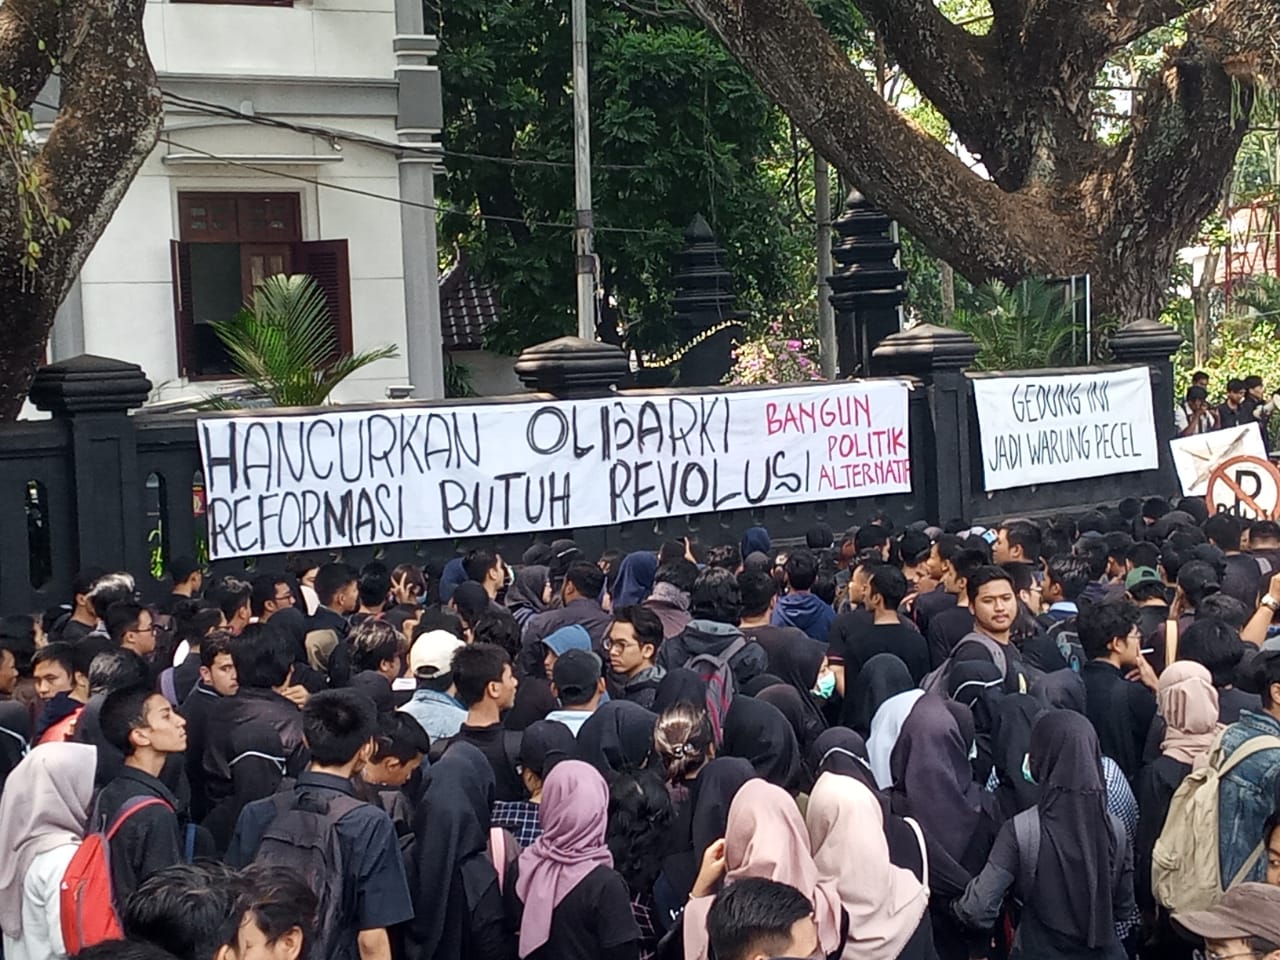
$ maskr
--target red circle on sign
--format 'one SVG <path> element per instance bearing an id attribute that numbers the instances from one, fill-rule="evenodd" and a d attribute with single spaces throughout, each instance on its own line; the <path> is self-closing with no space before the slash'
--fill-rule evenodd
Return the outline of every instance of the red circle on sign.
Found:
<path id="1" fill-rule="evenodd" d="M 1222 512 L 1219 508 L 1231 502 L 1235 508 L 1228 511 L 1245 519 L 1276 519 L 1280 514 L 1280 470 L 1272 462 L 1249 456 L 1237 456 L 1226 461 L 1215 468 L 1208 482 L 1205 499 L 1211 513 Z M 1243 490 L 1232 474 L 1234 469 L 1243 466 L 1251 467 L 1261 476 L 1270 481 L 1270 489 L 1265 489 L 1266 484 L 1262 484 L 1260 489 L 1251 493 Z M 1248 516 L 1242 511 L 1246 508 L 1251 512 Z"/>

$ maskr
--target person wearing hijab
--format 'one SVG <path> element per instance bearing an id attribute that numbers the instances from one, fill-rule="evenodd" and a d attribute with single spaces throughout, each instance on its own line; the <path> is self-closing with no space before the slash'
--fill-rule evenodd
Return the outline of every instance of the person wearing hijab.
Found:
<path id="1" fill-rule="evenodd" d="M 37 747 L 15 767 L 0 798 L 0 929 L 3 933 L 3 955 L 8 960 L 59 960 L 67 955 L 60 924 L 60 890 L 62 877 L 84 835 L 94 787 L 96 749 L 88 744 L 57 742 Z"/>
<path id="2" fill-rule="evenodd" d="M 508 904 L 519 925 L 518 956 L 523 960 L 638 960 L 640 932 L 633 915 L 627 883 L 613 868 L 613 858 L 606 840 L 610 791 L 602 776 L 588 764 L 573 759 L 559 763 L 546 778 L 542 814 L 544 833 L 520 855 L 513 884 L 509 888 Z"/>
<path id="3" fill-rule="evenodd" d="M 516 575 L 511 586 L 507 591 L 504 601 L 505 605 L 521 628 L 532 617 L 546 608 L 550 592 L 550 585 L 547 566 L 538 564 L 523 567 Z"/>
<path id="4" fill-rule="evenodd" d="M 638 769 L 645 766 L 652 750 L 657 715 L 632 702 L 624 700 L 614 700 L 600 705 L 579 729 L 577 743 L 579 757 L 604 775 Z"/>
<path id="5" fill-rule="evenodd" d="M 1039 788 L 1029 777 L 1028 757 L 1030 749 L 1031 734 L 1035 721 L 1046 709 L 1032 696 L 1020 694 L 1010 694 L 1000 699 L 993 712 L 991 734 L 993 770 L 995 781 L 994 791 L 1001 820 L 1006 820 L 1035 805 L 1039 797 Z"/>
<path id="6" fill-rule="evenodd" d="M 842 725 L 849 727 L 865 737 L 870 735 L 872 719 L 881 706 L 889 699 L 898 694 L 915 689 L 916 685 L 912 680 L 906 664 L 897 655 L 885 653 L 876 655 L 867 660 L 855 678 L 852 690 L 843 702 Z"/>
<path id="7" fill-rule="evenodd" d="M 769 650 L 769 671 L 800 694 L 803 709 L 819 724 L 818 732 L 826 727 L 821 705 L 834 691 L 834 677 L 826 661 L 826 646 L 805 636 Z M 821 681 L 830 676 L 830 686 L 822 693 Z"/>
<path id="8" fill-rule="evenodd" d="M 1030 774 L 1042 788 L 1038 804 L 1003 825 L 985 867 L 953 905 L 954 914 L 970 928 L 987 930 L 996 922 L 1008 891 L 1012 890 L 1023 906 L 1009 957 L 1013 960 L 1123 960 L 1127 954 L 1116 935 L 1115 922 L 1129 919 L 1133 904 L 1132 857 L 1121 822 L 1106 813 L 1106 793 L 1097 734 L 1088 718 L 1071 711 L 1052 710 L 1038 719 L 1031 737 Z"/>
<path id="9" fill-rule="evenodd" d="M 985 660 L 956 661 L 948 677 L 948 698 L 969 710 L 974 726 L 976 751 L 973 762 L 975 780 L 980 784 L 986 784 L 993 768 L 993 756 L 992 730 L 994 710 L 999 701 L 1006 695 L 1003 688 L 1003 676 L 993 663 Z"/>
<path id="10" fill-rule="evenodd" d="M 749 761 L 760 777 L 788 791 L 794 791 L 800 785 L 801 757 L 795 733 L 784 715 L 772 704 L 746 696 L 736 696 L 725 716 L 721 755 L 740 757 Z"/>
<path id="11" fill-rule="evenodd" d="M 1087 693 L 1084 682 L 1079 673 L 1068 667 L 1045 674 L 1033 681 L 1027 693 L 1034 698 L 1046 709 L 1065 709 L 1084 714 L 1086 710 Z"/>
<path id="12" fill-rule="evenodd" d="M 819 713 L 813 713 L 808 710 L 805 697 L 791 685 L 785 683 L 772 685 L 758 693 L 755 698 L 759 701 L 771 704 L 779 710 L 792 728 L 802 757 L 807 756 L 813 743 L 826 726 Z"/>
<path id="13" fill-rule="evenodd" d="M 813 905 L 821 950 L 826 957 L 838 957 L 842 952 L 848 924 L 835 883 L 821 876 L 810 852 L 809 836 L 797 806 L 782 788 L 755 778 L 742 785 L 730 806 L 724 839 L 711 845 L 707 850 L 684 913 L 682 931 L 685 960 L 708 960 L 709 943 L 706 922 L 718 886 L 726 887 L 746 877 L 759 877 L 787 884 L 807 895 Z"/>
<path id="14" fill-rule="evenodd" d="M 466 741 L 452 744 L 426 774 L 424 791 L 416 807 L 413 823 L 415 838 L 410 886 L 414 902 L 414 918 L 406 926 L 405 953 L 408 960 L 510 960 L 510 938 L 497 872 L 489 854 L 490 814 L 496 789 L 492 767 L 479 749 Z"/>
<path id="15" fill-rule="evenodd" d="M 1159 679 L 1157 697 L 1159 711 L 1165 722 L 1165 732 L 1159 755 L 1142 769 L 1137 782 L 1137 799 L 1140 812 L 1135 843 L 1135 894 L 1140 906 L 1148 912 L 1156 909 L 1151 889 L 1151 859 L 1154 845 L 1164 826 L 1173 795 L 1188 773 L 1207 764 L 1212 743 L 1220 728 L 1218 692 L 1206 667 L 1193 661 L 1180 660 L 1166 667 Z M 1165 913 L 1161 917 L 1158 934 L 1168 950 L 1188 954 L 1187 946 L 1174 932 Z"/>
<path id="16" fill-rule="evenodd" d="M 771 538 L 767 529 L 762 526 L 755 526 L 747 529 L 743 535 L 741 543 L 741 556 L 745 558 L 753 553 L 760 553 L 771 556 L 772 552 Z"/>
<path id="17" fill-rule="evenodd" d="M 668 671 L 658 685 L 652 710 L 655 714 L 660 715 L 680 702 L 700 708 L 705 708 L 706 703 L 707 683 L 694 671 L 683 668 L 677 668 Z"/>
<path id="18" fill-rule="evenodd" d="M 624 606 L 642 603 L 652 591 L 658 564 L 656 553 L 649 551 L 636 551 L 626 555 L 620 563 L 617 580 L 612 597 L 612 605 L 614 609 Z"/>
<path id="19" fill-rule="evenodd" d="M 448 604 L 452 599 L 454 593 L 459 585 L 468 581 L 468 576 L 465 569 L 464 558 L 459 556 L 448 561 L 444 567 L 439 582 L 440 603 Z"/>
<path id="20" fill-rule="evenodd" d="M 870 734 L 867 739 L 869 761 L 878 787 L 884 791 L 895 783 L 890 761 L 903 725 L 918 701 L 926 694 L 917 688 L 910 688 L 887 698 L 875 711 L 870 723 Z"/>
<path id="21" fill-rule="evenodd" d="M 884 828 L 882 807 L 874 794 L 861 783 L 851 784 L 834 772 L 820 775 L 809 798 L 806 821 L 818 875 L 836 888 L 849 921 L 841 960 L 933 960 L 932 927 L 927 914 L 929 895 L 927 881 L 892 862 Z M 923 852 L 923 836 L 917 840 Z"/>

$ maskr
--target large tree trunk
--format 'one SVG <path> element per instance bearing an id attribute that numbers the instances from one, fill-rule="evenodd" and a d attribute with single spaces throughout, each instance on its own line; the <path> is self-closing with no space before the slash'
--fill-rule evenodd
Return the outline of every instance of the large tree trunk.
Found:
<path id="1" fill-rule="evenodd" d="M 0 8 L 0 85 L 14 89 L 18 108 L 29 108 L 57 64 L 62 92 L 56 120 L 30 166 L 51 212 L 70 224 L 61 234 L 38 216 L 31 239 L 39 244 L 40 255 L 34 271 L 23 266 L 22 257 L 29 242 L 21 225 L 16 169 L 0 161 L 0 419 L 15 419 L 23 403 L 33 374 L 42 363 L 54 315 L 143 161 L 156 143 L 162 115 L 161 101 L 141 24 L 146 0 L 7 0 Z"/>
<path id="2" fill-rule="evenodd" d="M 992 0 L 994 23 L 988 35 L 974 36 L 946 20 L 931 0 L 854 0 L 910 77 L 949 122 L 969 151 L 982 159 L 992 179 L 978 176 L 910 120 L 883 102 L 803 0 L 686 0 L 845 178 L 972 281 L 1091 273 L 1097 316 L 1125 321 L 1159 314 L 1173 258 L 1221 199 L 1224 181 L 1245 134 L 1258 75 L 1279 75 L 1280 2 L 1267 0 L 1134 0 L 1064 3 L 1059 0 Z M 1126 136 L 1117 144 L 1103 144 L 1094 135 L 1090 95 L 1099 71 L 1114 51 L 1189 8 L 1204 8 L 1182 47 L 1168 52 L 1166 65 L 1150 83 Z"/>

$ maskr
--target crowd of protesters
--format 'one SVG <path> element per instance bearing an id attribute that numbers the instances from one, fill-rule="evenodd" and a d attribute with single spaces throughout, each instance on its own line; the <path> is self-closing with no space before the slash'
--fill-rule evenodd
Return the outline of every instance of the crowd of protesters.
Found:
<path id="1" fill-rule="evenodd" d="M 1178 436 L 1183 437 L 1237 427 L 1243 424 L 1258 423 L 1264 438 L 1268 437 L 1269 423 L 1280 399 L 1280 393 L 1274 393 L 1269 397 L 1264 381 L 1259 375 L 1229 379 L 1226 385 L 1226 394 L 1219 403 L 1209 397 L 1209 377 L 1207 373 L 1196 371 L 1182 401 L 1174 410 L 1175 427 Z"/>
<path id="2" fill-rule="evenodd" d="M 281 572 L 209 581 L 196 563 L 175 560 L 166 602 L 143 605 L 127 572 L 83 571 L 66 608 L 0 620 L 0 919 L 4 960 L 526 960 L 844 958 L 848 960 L 1151 958 L 1280 959 L 1280 635 L 1280 525 L 1206 514 L 1203 500 L 1150 498 L 1054 519 L 896 528 L 882 516 L 839 536 L 818 525 L 799 543 L 777 544 L 758 526 L 734 544 L 662 543 L 655 549 L 588 557 L 573 541 L 536 542 L 515 563 L 483 548 L 451 560 L 430 583 L 422 568 L 297 557 Z"/>

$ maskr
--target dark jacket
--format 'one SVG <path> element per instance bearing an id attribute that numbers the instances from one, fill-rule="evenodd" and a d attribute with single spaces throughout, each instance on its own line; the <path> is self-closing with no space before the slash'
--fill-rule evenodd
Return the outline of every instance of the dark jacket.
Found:
<path id="1" fill-rule="evenodd" d="M 624 699 L 632 701 L 647 709 L 652 710 L 658 688 L 667 671 L 660 666 L 656 665 L 640 671 L 636 676 L 627 679 L 620 683 L 620 696 Z"/>
<path id="2" fill-rule="evenodd" d="M 95 805 L 92 827 L 104 830 L 116 817 L 125 802 L 135 797 L 159 798 L 165 802 L 137 810 L 126 819 L 110 842 L 110 865 L 112 876 L 112 891 L 118 911 L 142 881 L 159 870 L 181 862 L 183 855 L 182 833 L 177 812 L 179 805 L 177 798 L 161 781 L 141 770 L 126 768 L 100 792 Z"/>
<path id="3" fill-rule="evenodd" d="M 347 618 L 324 606 L 320 606 L 310 618 L 307 626 L 308 634 L 313 631 L 332 630 L 337 634 L 338 643 L 329 656 L 325 669 L 331 687 L 344 687 L 349 684 L 351 673 L 350 652 L 346 642 L 350 629 L 350 624 Z"/>
<path id="4" fill-rule="evenodd" d="M 1082 666 L 1081 674 L 1086 690 L 1086 712 L 1097 733 L 1102 754 L 1111 757 L 1132 783 L 1140 769 L 1147 735 L 1156 712 L 1156 696 L 1142 684 L 1127 680 L 1118 668 L 1104 660 L 1092 660 Z"/>
<path id="5" fill-rule="evenodd" d="M 546 610 L 530 618 L 523 627 L 522 640 L 525 645 L 535 641 L 541 641 L 557 630 L 565 626 L 576 624 L 585 628 L 590 636 L 593 649 L 598 653 L 603 654 L 611 618 L 595 600 L 580 597 L 561 607 Z"/>
<path id="6" fill-rule="evenodd" d="M 208 799 L 203 761 L 208 735 L 210 716 L 221 697 L 213 688 L 201 682 L 197 684 L 184 701 L 179 711 L 186 722 L 187 746 L 185 757 L 185 769 L 191 792 L 191 816 L 198 822 L 202 820 L 210 808 Z"/>
<path id="7" fill-rule="evenodd" d="M 240 796 L 240 805 L 272 794 L 283 776 L 295 777 L 305 769 L 309 756 L 303 740 L 301 713 L 293 703 L 273 690 L 242 687 L 235 696 L 220 698 L 210 706 L 203 759 L 206 791 L 211 807 L 237 793 L 236 783 L 261 782 L 262 790 L 251 790 L 257 796 Z"/>
<path id="8" fill-rule="evenodd" d="M 737 639 L 744 636 L 738 627 L 712 621 L 695 619 L 691 621 L 682 634 L 663 643 L 657 658 L 658 665 L 669 671 L 683 667 L 693 657 L 702 654 L 718 655 Z M 768 670 L 768 658 L 764 649 L 756 642 L 750 640 L 730 661 L 736 685 L 740 687 Z"/>
<path id="9" fill-rule="evenodd" d="M 788 593 L 779 599 L 771 618 L 771 623 L 776 626 L 792 626 L 804 631 L 809 637 L 820 642 L 827 642 L 830 626 L 836 615 L 833 607 L 814 594 L 808 592 Z"/>

